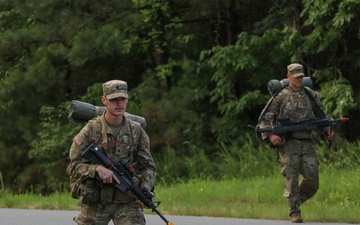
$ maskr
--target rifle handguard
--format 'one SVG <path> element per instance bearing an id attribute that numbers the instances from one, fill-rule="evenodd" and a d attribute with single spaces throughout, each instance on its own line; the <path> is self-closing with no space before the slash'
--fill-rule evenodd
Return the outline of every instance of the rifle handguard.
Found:
<path id="1" fill-rule="evenodd" d="M 287 120 L 283 119 L 285 120 L 280 121 L 280 123 L 273 126 L 263 127 L 261 128 L 259 125 L 255 127 L 255 130 L 256 134 L 266 133 L 283 134 L 296 131 L 309 131 L 317 128 L 333 126 L 334 125 L 338 122 L 342 122 L 343 123 L 349 121 L 349 118 L 343 117 L 336 119 L 328 119 L 312 120 L 308 120 L 297 123 L 292 123 Z"/>

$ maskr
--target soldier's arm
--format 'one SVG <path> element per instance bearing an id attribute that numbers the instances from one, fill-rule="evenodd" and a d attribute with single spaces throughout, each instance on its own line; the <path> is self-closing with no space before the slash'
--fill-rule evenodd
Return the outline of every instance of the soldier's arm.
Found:
<path id="1" fill-rule="evenodd" d="M 70 163 L 67 168 L 66 171 L 69 175 L 81 180 L 85 180 L 87 178 L 93 178 L 95 177 L 96 169 L 97 165 L 91 164 L 86 160 L 80 157 L 81 153 L 85 150 L 88 144 L 88 135 L 87 137 L 88 129 L 88 125 L 87 125 L 74 137 L 69 153 Z"/>
<path id="2" fill-rule="evenodd" d="M 139 142 L 137 152 L 135 159 L 136 166 L 141 173 L 142 176 L 140 186 L 144 189 L 151 190 L 154 186 L 156 175 L 156 170 L 155 163 L 150 151 L 150 141 L 148 136 L 145 131 L 141 129 L 142 133 Z"/>
<path id="3" fill-rule="evenodd" d="M 271 103 L 268 109 L 265 113 L 264 119 L 261 121 L 260 126 L 261 127 L 267 127 L 272 126 L 276 124 L 276 120 L 278 113 L 279 113 L 282 99 L 282 96 L 280 92 L 279 95 L 276 96 Z M 269 136 L 273 133 L 264 133 L 260 136 L 262 136 L 262 140 L 265 140 L 269 138 Z"/>

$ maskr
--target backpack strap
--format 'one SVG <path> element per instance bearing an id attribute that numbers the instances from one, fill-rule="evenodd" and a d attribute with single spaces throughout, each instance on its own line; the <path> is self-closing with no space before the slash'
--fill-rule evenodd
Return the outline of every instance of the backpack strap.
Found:
<path id="1" fill-rule="evenodd" d="M 142 133 L 142 129 L 140 124 L 139 123 L 134 121 L 130 119 L 129 118 L 130 124 L 130 128 L 132 136 L 132 141 L 133 149 L 135 150 L 137 149 L 137 145 L 139 144 Z"/>
<path id="2" fill-rule="evenodd" d="M 96 132 L 96 119 L 92 119 L 94 120 L 91 120 L 91 124 L 92 122 L 90 129 L 89 128 L 90 135 L 89 133 L 90 142 L 92 143 L 96 143 L 97 139 L 96 141 L 97 137 Z"/>
<path id="3" fill-rule="evenodd" d="M 106 125 L 105 123 L 101 123 L 101 120 L 99 119 L 100 124 L 101 124 L 101 128 L 102 142 L 102 146 L 104 150 L 105 150 L 107 154 L 109 154 L 108 150 L 107 135 Z"/>
<path id="4" fill-rule="evenodd" d="M 261 125 L 260 124 L 264 118 L 266 113 L 268 109 L 272 103 L 274 99 L 283 89 L 287 87 L 288 86 L 284 86 L 275 93 L 268 102 L 262 111 L 258 119 L 258 121 L 257 125 Z"/>
<path id="5" fill-rule="evenodd" d="M 107 135 L 105 124 L 102 123 L 100 118 L 99 116 L 89 121 L 89 138 L 91 143 L 98 144 L 99 140 L 97 138 L 97 133 L 99 133 L 100 132 L 102 136 L 102 142 L 100 147 L 104 150 L 108 157 L 111 159 L 114 157 L 112 153 L 108 150 Z M 100 131 L 98 128 L 97 123 L 100 123 Z"/>
<path id="6" fill-rule="evenodd" d="M 305 92 L 313 102 L 315 106 L 314 112 L 315 110 L 316 114 L 320 115 L 321 118 L 327 118 L 327 117 L 324 111 L 323 110 L 316 101 L 315 98 L 316 93 L 311 89 L 307 87 L 304 87 Z"/>

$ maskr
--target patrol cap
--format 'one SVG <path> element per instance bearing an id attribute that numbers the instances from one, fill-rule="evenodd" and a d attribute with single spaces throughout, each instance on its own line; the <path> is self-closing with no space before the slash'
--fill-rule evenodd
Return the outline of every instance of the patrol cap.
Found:
<path id="1" fill-rule="evenodd" d="M 296 78 L 296 77 L 305 76 L 305 74 L 303 72 L 303 67 L 302 65 L 297 63 L 293 63 L 293 64 L 288 65 L 287 70 L 288 70 L 288 74 L 289 74 Z"/>
<path id="2" fill-rule="evenodd" d="M 127 85 L 128 84 L 124 81 L 120 80 L 112 80 L 105 82 L 103 85 L 103 96 L 104 96 L 109 100 L 121 97 L 126 98 L 128 98 Z"/>

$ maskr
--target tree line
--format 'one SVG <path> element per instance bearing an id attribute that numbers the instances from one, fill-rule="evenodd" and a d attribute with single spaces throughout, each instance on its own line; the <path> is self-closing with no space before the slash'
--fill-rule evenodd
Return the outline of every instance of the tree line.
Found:
<path id="1" fill-rule="evenodd" d="M 323 101 L 325 111 L 329 117 L 349 116 L 352 123 L 338 130 L 342 137 L 351 142 L 357 142 L 360 124 L 357 120 L 360 85 L 357 75 L 360 64 L 359 16 L 360 2 L 343 0 L 322 1 L 318 0 L 298 0 L 294 1 L 274 0 L 135 0 L 107 1 L 83 0 L 14 0 L 0 2 L 0 130 L 0 171 L 6 187 L 16 192 L 32 191 L 44 193 L 65 190 L 68 186 L 68 179 L 65 170 L 68 160 L 68 151 L 73 137 L 84 124 L 71 124 L 67 118 L 71 101 L 75 99 L 101 106 L 102 83 L 111 79 L 127 80 L 130 91 L 128 112 L 145 117 L 148 125 L 147 131 L 151 139 L 152 152 L 157 159 L 165 156 L 169 148 L 173 148 L 179 158 L 186 156 L 192 147 L 203 149 L 207 156 L 215 158 L 217 150 L 224 145 L 241 146 L 254 131 L 246 125 L 257 123 L 257 118 L 270 96 L 266 86 L 270 79 L 285 79 L 287 64 L 298 62 L 304 65 L 306 75 L 310 76 Z"/>

